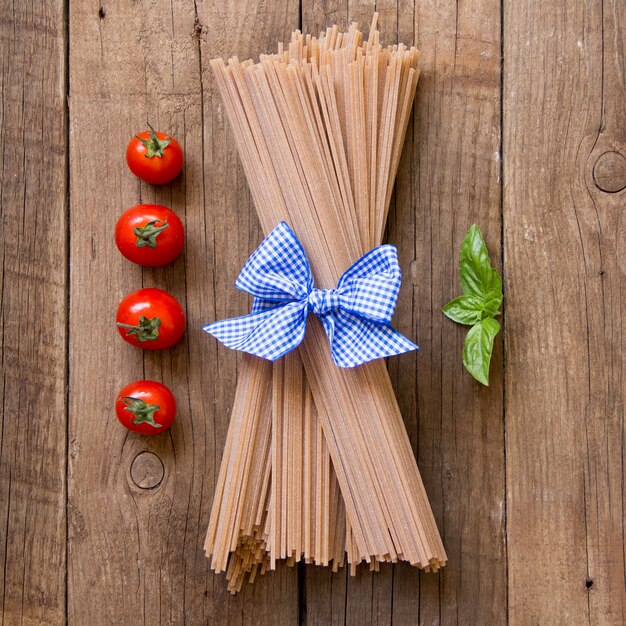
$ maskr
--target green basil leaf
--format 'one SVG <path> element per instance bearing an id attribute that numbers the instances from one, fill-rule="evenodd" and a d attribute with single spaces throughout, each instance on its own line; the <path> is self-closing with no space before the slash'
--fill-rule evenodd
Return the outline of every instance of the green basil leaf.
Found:
<path id="1" fill-rule="evenodd" d="M 472 325 L 479 321 L 483 318 L 484 302 L 482 298 L 475 296 L 467 295 L 463 295 L 449 302 L 443 309 L 444 314 L 453 321 L 463 324 Z"/>
<path id="2" fill-rule="evenodd" d="M 484 313 L 483 317 L 493 317 L 496 315 L 500 314 L 499 308 L 502 302 L 503 296 L 502 292 L 495 289 L 491 289 L 488 293 L 484 299 Z"/>
<path id="3" fill-rule="evenodd" d="M 492 272 L 491 281 L 491 289 L 498 292 L 502 295 L 502 282 L 497 270 L 491 267 L 491 274 Z"/>
<path id="4" fill-rule="evenodd" d="M 460 260 L 460 280 L 463 294 L 484 297 L 492 290 L 497 290 L 501 291 L 502 287 L 500 279 L 496 270 L 492 268 L 488 252 L 480 229 L 474 224 L 469 229 L 461 245 Z"/>
<path id="5" fill-rule="evenodd" d="M 471 373 L 473 377 L 484 385 L 488 386 L 489 369 L 493 346 L 494 339 L 500 329 L 500 325 L 494 318 L 486 318 L 474 325 L 468 332 L 465 341 L 463 352 L 463 362 L 467 370 Z"/>

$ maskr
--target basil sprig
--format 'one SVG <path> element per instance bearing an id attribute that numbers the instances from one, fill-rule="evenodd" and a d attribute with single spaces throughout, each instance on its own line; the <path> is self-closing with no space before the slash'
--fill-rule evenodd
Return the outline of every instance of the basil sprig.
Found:
<path id="1" fill-rule="evenodd" d="M 471 326 L 466 337 L 462 355 L 464 365 L 476 380 L 488 386 L 489 369 L 495 337 L 500 329 L 500 324 L 493 318 L 500 313 L 500 307 L 503 297 L 501 280 L 497 271 L 492 267 L 488 252 L 480 229 L 474 224 L 469 229 L 461 245 L 460 260 L 460 279 L 463 295 L 454 299 L 443 308 L 444 314 L 453 321 Z"/>

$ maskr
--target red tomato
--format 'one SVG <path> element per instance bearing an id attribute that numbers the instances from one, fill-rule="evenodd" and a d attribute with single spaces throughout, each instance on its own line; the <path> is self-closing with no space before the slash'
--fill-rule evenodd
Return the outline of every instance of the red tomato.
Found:
<path id="1" fill-rule="evenodd" d="M 129 260 L 140 265 L 153 267 L 165 265 L 177 258 L 183 248 L 184 240 L 184 227 L 177 215 L 167 207 L 153 204 L 141 204 L 126 210 L 120 217 L 116 225 L 115 234 L 115 241 L 120 252 Z"/>
<path id="2" fill-rule="evenodd" d="M 120 303 L 117 310 L 116 319 L 117 327 L 120 334 L 128 343 L 141 348 L 152 350 L 169 348 L 180 340 L 185 328 L 185 315 L 178 301 L 170 294 L 160 289 L 154 288 L 148 288 L 135 291 L 124 298 Z"/>
<path id="3" fill-rule="evenodd" d="M 176 414 L 176 401 L 171 391 L 164 385 L 158 382 L 149 380 L 140 380 L 129 384 L 121 390 L 117 397 L 115 408 L 117 417 L 121 424 L 130 430 L 148 435 L 158 434 L 167 430 L 174 421 Z"/>
<path id="4" fill-rule="evenodd" d="M 127 145 L 126 157 L 129 168 L 138 177 L 151 184 L 163 184 L 171 181 L 181 172 L 183 161 L 183 152 L 179 143 L 172 137 L 161 132 L 157 132 L 148 124 L 150 130 L 141 132 L 133 137 Z"/>

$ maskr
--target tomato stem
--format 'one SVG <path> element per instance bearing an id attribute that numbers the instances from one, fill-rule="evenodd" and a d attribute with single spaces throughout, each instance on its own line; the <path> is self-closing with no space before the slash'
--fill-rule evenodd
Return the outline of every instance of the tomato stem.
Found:
<path id="1" fill-rule="evenodd" d="M 148 121 L 147 124 L 150 129 L 149 135 L 151 139 L 145 139 L 136 134 L 136 138 L 147 148 L 147 152 L 144 156 L 147 158 L 152 158 L 155 156 L 162 158 L 166 147 L 170 144 L 171 140 L 169 136 L 162 140 L 158 138 L 157 133 Z"/>
<path id="2" fill-rule="evenodd" d="M 159 333 L 158 329 L 162 323 L 159 317 L 150 318 L 141 315 L 138 325 L 133 325 L 117 322 L 117 327 L 128 329 L 126 336 L 136 336 L 136 338 L 139 342 L 154 341 L 159 337 Z"/>
<path id="3" fill-rule="evenodd" d="M 154 412 L 160 409 L 160 405 L 147 404 L 144 400 L 137 398 L 127 396 L 121 398 L 122 402 L 126 405 L 124 410 L 128 411 L 136 417 L 133 421 L 134 424 L 146 423 L 156 428 L 160 428 L 163 426 L 154 421 Z"/>
<path id="4" fill-rule="evenodd" d="M 147 223 L 146 226 L 134 228 L 133 233 L 137 236 L 136 245 L 138 247 L 146 247 L 156 248 L 157 246 L 156 238 L 161 232 L 170 227 L 166 220 L 155 220 Z M 163 222 L 161 226 L 155 226 L 159 221 Z"/>

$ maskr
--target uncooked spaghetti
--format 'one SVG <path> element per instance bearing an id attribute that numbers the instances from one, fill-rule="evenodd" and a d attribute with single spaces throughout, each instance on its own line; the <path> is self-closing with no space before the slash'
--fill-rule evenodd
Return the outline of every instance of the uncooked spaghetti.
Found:
<path id="1" fill-rule="evenodd" d="M 298 561 L 340 567 L 346 558 L 353 574 L 358 563 L 366 562 L 375 570 L 380 562 L 404 560 L 420 568 L 435 571 L 447 560 L 383 360 L 344 370 L 333 365 L 322 325 L 311 315 L 301 348 L 273 364 L 251 356 L 244 356 L 205 546 L 215 572 L 226 570 L 232 592 L 239 589 L 247 572 L 250 580 L 282 559 L 292 564 Z M 381 46 L 375 16 L 366 42 L 354 23 L 345 33 L 332 26 L 317 38 L 295 31 L 287 47 L 279 44 L 277 54 L 261 56 L 259 62 L 215 59 L 211 63 L 263 230 L 268 234 L 281 219 L 289 223 L 304 246 L 318 287 L 330 288 L 349 265 L 382 240 L 387 213 L 418 78 L 418 50 L 401 45 Z"/>

